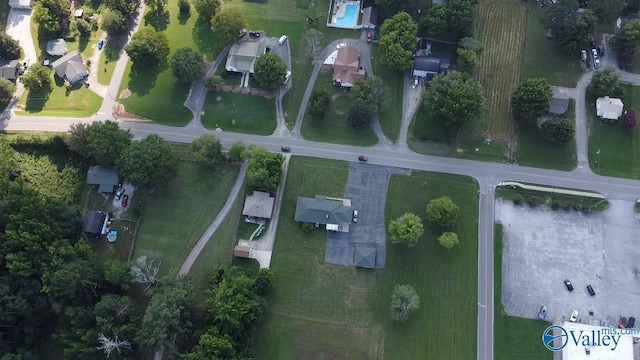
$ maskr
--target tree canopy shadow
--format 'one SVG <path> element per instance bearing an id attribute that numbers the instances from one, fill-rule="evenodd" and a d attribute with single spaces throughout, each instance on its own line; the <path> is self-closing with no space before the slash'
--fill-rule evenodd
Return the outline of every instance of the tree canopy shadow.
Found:
<path id="1" fill-rule="evenodd" d="M 163 71 L 168 65 L 164 63 L 159 65 L 151 67 L 143 68 L 133 65 L 129 76 L 128 89 L 133 93 L 139 96 L 143 96 L 149 94 L 151 89 L 155 86 L 159 73 Z"/>
<path id="2" fill-rule="evenodd" d="M 166 10 L 159 11 L 161 12 L 153 11 L 148 13 L 144 16 L 145 24 L 154 27 L 158 31 L 162 31 L 166 30 L 170 21 L 170 13 Z"/>
<path id="3" fill-rule="evenodd" d="M 82 36 L 78 38 L 78 52 L 82 53 L 87 47 L 90 39 L 90 37 L 86 36 Z"/>
<path id="4" fill-rule="evenodd" d="M 178 16 L 178 20 L 180 25 L 185 25 L 188 20 L 191 16 L 191 11 L 187 12 L 179 12 Z"/>
<path id="5" fill-rule="evenodd" d="M 194 26 L 192 33 L 192 37 L 198 48 L 198 51 L 206 55 L 209 60 L 213 61 L 226 45 L 220 41 L 211 28 L 211 23 L 199 17 Z"/>
<path id="6" fill-rule="evenodd" d="M 25 107 L 25 111 L 30 112 L 39 112 L 43 110 L 46 103 L 50 95 L 50 91 L 42 90 L 43 91 L 35 92 L 29 91 L 26 102 Z"/>

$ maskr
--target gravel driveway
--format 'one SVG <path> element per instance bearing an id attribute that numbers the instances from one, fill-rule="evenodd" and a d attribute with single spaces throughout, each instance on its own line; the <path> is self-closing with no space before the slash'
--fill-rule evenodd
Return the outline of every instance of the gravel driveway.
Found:
<path id="1" fill-rule="evenodd" d="M 24 52 L 25 58 L 30 58 L 33 64 L 37 59 L 37 54 L 34 45 L 30 28 L 31 10 L 11 9 L 8 16 L 6 27 L 6 33 L 18 41 Z"/>

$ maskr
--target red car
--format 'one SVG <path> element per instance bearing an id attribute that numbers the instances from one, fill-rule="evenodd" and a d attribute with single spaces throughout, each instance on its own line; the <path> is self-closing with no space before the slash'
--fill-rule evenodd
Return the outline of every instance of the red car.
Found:
<path id="1" fill-rule="evenodd" d="M 125 194 L 122 199 L 122 207 L 126 208 L 128 206 L 128 202 L 129 196 Z"/>
<path id="2" fill-rule="evenodd" d="M 367 42 L 370 43 L 371 43 L 372 39 L 372 34 L 373 33 L 369 32 L 367 34 Z"/>

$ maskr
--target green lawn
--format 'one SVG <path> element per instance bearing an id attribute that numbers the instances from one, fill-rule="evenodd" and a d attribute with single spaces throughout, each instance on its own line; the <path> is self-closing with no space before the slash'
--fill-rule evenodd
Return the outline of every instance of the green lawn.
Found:
<path id="1" fill-rule="evenodd" d="M 546 30 L 541 20 L 544 15 L 542 10 L 537 4 L 536 0 L 528 0 L 528 6 L 527 27 L 522 70 L 522 78 L 540 77 L 548 79 L 552 85 L 560 86 L 575 87 L 578 79 L 582 75 L 582 71 L 579 54 L 565 54 L 559 51 L 557 46 L 554 40 L 550 40 L 545 37 Z"/>
<path id="2" fill-rule="evenodd" d="M 577 159 L 575 138 L 564 144 L 549 140 L 542 136 L 538 128 L 518 128 L 517 158 L 518 164 L 525 166 L 546 168 L 560 170 L 571 171 L 576 165 Z M 564 117 L 573 121 L 575 118 L 575 100 L 570 100 L 569 110 Z"/>
<path id="3" fill-rule="evenodd" d="M 421 105 L 418 109 L 413 120 L 414 124 L 412 133 L 408 134 L 408 137 L 420 141 L 429 141 L 445 143 L 449 144 L 450 138 L 449 133 L 442 120 L 438 119 L 433 112 L 426 108 L 425 106 Z"/>
<path id="4" fill-rule="evenodd" d="M 599 174 L 610 176 L 640 179 L 640 129 L 626 130 L 623 126 L 622 116 L 616 125 L 603 124 L 596 116 L 595 103 L 595 98 L 587 94 L 587 113 L 590 120 L 591 128 L 589 142 L 589 159 L 591 170 Z M 628 85 L 622 85 L 625 93 L 622 99 L 625 111 L 632 109 L 640 110 L 640 88 Z M 600 155 L 596 154 L 600 148 Z"/>
<path id="5" fill-rule="evenodd" d="M 494 271 L 495 293 L 494 305 L 495 309 L 494 318 L 494 328 L 495 360 L 511 360 L 515 359 L 524 360 L 549 360 L 553 359 L 553 352 L 546 349 L 540 340 L 543 332 L 551 324 L 547 322 L 508 316 L 504 311 L 504 306 L 502 302 L 502 269 L 503 247 L 502 241 L 503 233 L 502 225 L 496 224 L 494 235 Z"/>
<path id="6" fill-rule="evenodd" d="M 386 106 L 379 113 L 379 117 L 380 125 L 386 137 L 395 142 L 398 140 L 402 118 L 404 83 L 403 72 L 394 71 L 390 69 L 385 65 L 380 62 L 382 58 L 378 46 L 376 45 L 371 47 L 372 62 L 374 75 L 381 78 L 388 88 L 387 101 Z"/>
<path id="7" fill-rule="evenodd" d="M 72 117 L 85 118 L 94 115 L 100 107 L 103 99 L 95 93 L 81 85 L 74 86 L 71 91 L 67 94 L 63 81 L 52 73 L 51 77 L 54 77 L 53 90 L 50 94 L 44 95 L 27 91 L 23 94 L 18 103 L 16 110 L 16 114 L 22 115 L 39 116 L 51 116 Z"/>
<path id="8" fill-rule="evenodd" d="M 378 138 L 372 129 L 368 126 L 363 129 L 354 128 L 348 123 L 346 114 L 339 115 L 329 107 L 326 111 L 324 118 L 319 120 L 315 119 L 307 113 L 302 124 L 301 132 L 304 138 L 308 140 L 360 146 L 370 146 L 378 143 Z M 341 90 L 333 85 L 332 70 L 331 69 L 319 73 L 314 87 L 314 91 L 323 90 L 332 95 L 334 94 L 341 93 Z"/>
<path id="9" fill-rule="evenodd" d="M 100 63 L 98 77 L 98 83 L 105 85 L 109 85 L 115 68 L 120 56 L 124 54 L 124 49 L 126 38 L 125 34 L 121 36 L 109 36 L 106 41 L 100 55 Z"/>
<path id="10" fill-rule="evenodd" d="M 141 221 L 134 251 L 134 258 L 144 255 L 162 261 L 161 271 L 166 274 L 175 271 L 197 240 L 214 219 L 223 206 L 236 179 L 239 170 L 236 166 L 226 165 L 216 169 L 210 169 L 191 162 L 181 162 L 173 180 L 166 188 L 155 192 L 148 197 Z"/>
<path id="11" fill-rule="evenodd" d="M 608 201 L 597 198 L 591 197 L 562 194 L 544 191 L 531 190 L 518 187 L 514 189 L 512 186 L 500 186 L 496 188 L 496 196 L 506 200 L 511 201 L 515 198 L 516 194 L 521 194 L 524 198 L 526 204 L 529 198 L 533 196 L 537 197 L 537 201 L 538 205 L 550 205 L 554 199 L 563 204 L 568 203 L 572 208 L 575 204 L 580 205 L 580 209 L 587 207 L 594 211 L 605 211 L 609 206 Z M 570 189 L 559 187 L 548 187 L 550 188 L 581 191 L 585 191 L 580 189 Z M 586 191 L 587 192 L 597 194 L 596 192 Z M 538 185 L 536 184 L 528 184 L 531 185 Z"/>
<path id="12" fill-rule="evenodd" d="M 326 236 L 325 230 L 317 229 L 306 235 L 293 220 L 297 197 L 321 194 L 332 196 L 343 196 L 349 171 L 346 162 L 293 157 L 290 165 L 271 266 L 277 275 L 268 300 L 269 308 L 266 320 L 257 331 L 263 335 L 254 338 L 259 359 L 381 359 L 391 356 L 395 359 L 471 359 L 476 354 L 477 252 L 477 188 L 472 179 L 457 176 L 422 172 L 409 176 L 393 176 L 389 186 L 386 214 L 387 221 L 409 211 L 422 215 L 428 201 L 443 194 L 451 196 L 464 210 L 455 229 L 461 237 L 461 244 L 449 252 L 438 245 L 435 239 L 441 233 L 428 229 L 418 245 L 412 248 L 387 244 L 386 269 L 366 270 L 324 263 Z M 415 287 L 421 298 L 422 308 L 404 324 L 393 323 L 389 316 L 389 301 L 392 288 L 397 283 L 406 283 Z"/>
<path id="13" fill-rule="evenodd" d="M 204 113 L 201 118 L 202 124 L 209 129 L 214 129 L 218 127 L 225 131 L 228 131 L 261 135 L 269 135 L 273 133 L 277 124 L 275 104 L 275 100 L 266 98 L 261 96 L 223 92 L 210 91 L 206 99 L 203 109 Z"/>

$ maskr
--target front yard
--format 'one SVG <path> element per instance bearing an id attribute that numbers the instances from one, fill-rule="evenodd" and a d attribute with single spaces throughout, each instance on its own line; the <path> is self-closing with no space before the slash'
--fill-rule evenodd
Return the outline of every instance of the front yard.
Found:
<path id="1" fill-rule="evenodd" d="M 51 116 L 70 117 L 85 118 L 94 115 L 100 107 L 103 99 L 92 91 L 86 88 L 80 84 L 75 86 L 67 93 L 63 81 L 52 73 L 52 78 L 54 76 L 53 91 L 48 94 L 32 93 L 26 90 L 18 102 L 15 113 L 19 115 L 42 116 Z"/>
<path id="2" fill-rule="evenodd" d="M 277 124 L 275 104 L 275 99 L 269 99 L 262 96 L 224 92 L 209 91 L 203 109 L 204 113 L 201 118 L 202 124 L 208 129 L 215 129 L 219 127 L 224 131 L 228 131 L 261 135 L 269 135 L 273 133 Z"/>
<path id="3" fill-rule="evenodd" d="M 379 117 L 380 125 L 386 137 L 395 142 L 398 140 L 400 129 L 402 122 L 403 97 L 404 87 L 404 73 L 399 71 L 394 71 L 390 69 L 385 65 L 380 62 L 382 58 L 378 46 L 374 45 L 371 49 L 373 71 L 375 76 L 381 78 L 389 90 L 386 97 L 386 106 L 378 113 Z"/>

